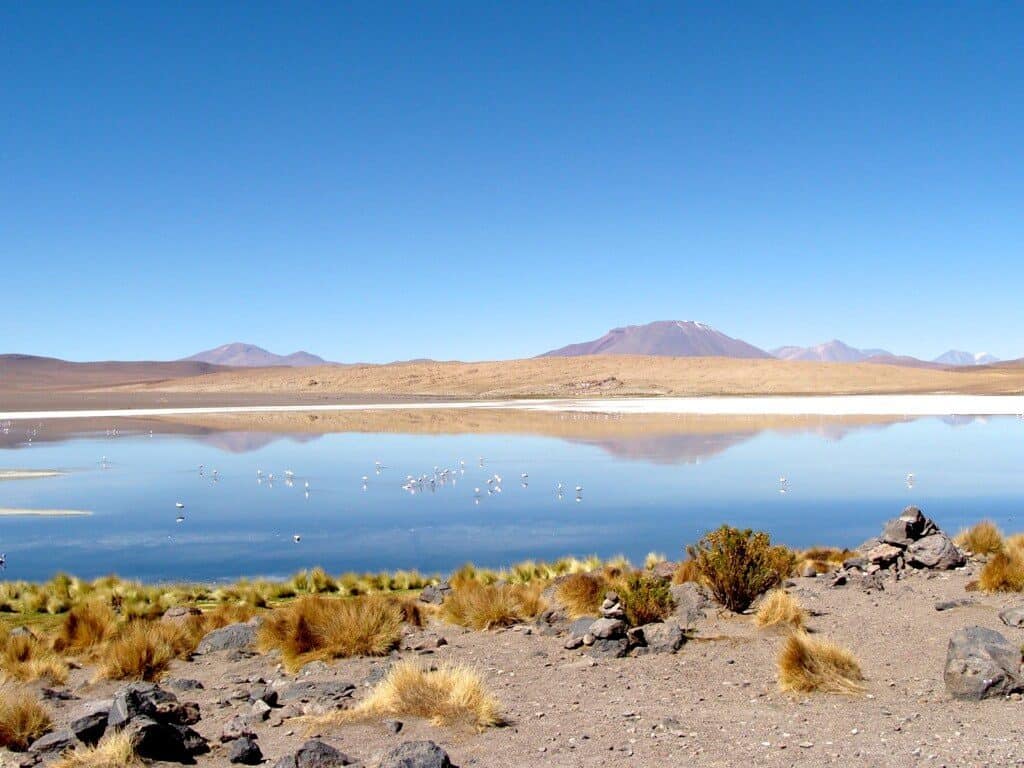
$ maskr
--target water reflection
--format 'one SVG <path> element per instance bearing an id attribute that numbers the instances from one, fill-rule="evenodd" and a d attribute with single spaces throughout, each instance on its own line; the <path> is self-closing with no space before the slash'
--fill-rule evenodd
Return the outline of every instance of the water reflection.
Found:
<path id="1" fill-rule="evenodd" d="M 43 578 L 60 569 L 89 577 L 112 571 L 149 579 L 213 579 L 284 574 L 319 563 L 332 572 L 403 567 L 445 571 L 468 560 L 490 565 L 570 554 L 624 554 L 639 561 L 649 549 L 678 557 L 682 546 L 719 522 L 764 528 L 791 545 L 857 545 L 904 504 L 917 503 L 951 530 L 986 515 L 1013 531 L 1024 497 L 1024 480 L 1017 470 L 1024 458 L 1024 422 L 1010 418 L 989 419 L 657 416 L 437 410 L 301 414 L 218 415 L 193 418 L 74 420 L 0 426 L 0 468 L 65 469 L 63 476 L 0 483 L 0 508 L 87 509 L 89 518 L 0 518 L 0 551 L 8 552 L 7 578 Z M 407 476 L 423 480 L 411 494 Z M 578 503 L 573 490 L 585 486 Z"/>

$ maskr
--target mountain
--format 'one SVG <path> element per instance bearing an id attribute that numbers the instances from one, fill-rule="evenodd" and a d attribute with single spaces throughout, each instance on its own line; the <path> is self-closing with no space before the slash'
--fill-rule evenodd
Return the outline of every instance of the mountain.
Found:
<path id="1" fill-rule="evenodd" d="M 254 345 L 236 342 L 198 353 L 183 359 L 187 361 L 195 361 L 227 366 L 242 367 L 263 367 L 284 366 L 297 367 L 321 365 L 327 364 L 325 360 L 315 355 L 302 351 L 295 352 L 288 355 L 279 355 Z"/>
<path id="2" fill-rule="evenodd" d="M 963 366 L 984 365 L 999 362 L 999 359 L 987 353 L 973 353 L 956 350 L 950 350 L 936 358 L 932 362 L 950 366 Z"/>
<path id="3" fill-rule="evenodd" d="M 890 352 L 879 349 L 860 349 L 852 347 L 837 339 L 811 347 L 787 346 L 772 350 L 772 355 L 782 360 L 853 363 L 865 361 L 870 358 L 881 357 L 892 357 Z"/>
<path id="4" fill-rule="evenodd" d="M 616 328 L 596 340 L 573 344 L 544 353 L 541 357 L 564 357 L 588 355 L 647 355 L 688 357 L 713 356 L 737 358 L 771 358 L 770 354 L 745 342 L 726 335 L 705 324 L 693 321 L 658 321 L 653 323 Z"/>
<path id="5" fill-rule="evenodd" d="M 0 390 L 20 391 L 94 388 L 162 381 L 176 378 L 197 376 L 227 370 L 220 366 L 201 361 L 120 361 L 74 362 L 53 358 L 21 354 L 2 354 L 0 358 Z"/>

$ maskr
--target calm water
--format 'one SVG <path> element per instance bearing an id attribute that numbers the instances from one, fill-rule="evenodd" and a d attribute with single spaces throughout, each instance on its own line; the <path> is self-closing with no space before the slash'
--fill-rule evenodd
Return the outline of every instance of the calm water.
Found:
<path id="1" fill-rule="evenodd" d="M 1024 507 L 1024 422 L 1013 418 L 959 419 L 858 426 L 819 424 L 813 428 L 671 431 L 667 433 L 553 437 L 524 434 L 300 434 L 168 429 L 154 422 L 154 435 L 134 422 L 115 433 L 92 428 L 77 433 L 55 423 L 9 425 L 0 444 L 0 469 L 60 468 L 68 474 L 54 478 L 0 482 L 0 508 L 89 509 L 89 518 L 0 517 L 0 551 L 7 554 L 6 579 L 41 579 L 61 570 L 88 577 L 111 573 L 154 580 L 279 576 L 318 564 L 333 572 L 404 568 L 443 572 L 468 560 L 494 567 L 527 558 L 623 553 L 638 562 L 652 549 L 677 558 L 681 547 L 720 522 L 763 528 L 788 545 L 857 545 L 906 504 L 917 504 L 949 530 L 988 516 L 1008 529 L 1024 529 L 1016 517 Z M 435 467 L 452 469 L 454 480 L 411 493 L 402 487 L 407 475 L 433 475 Z M 487 495 L 487 477 L 502 475 L 502 493 Z M 779 476 L 787 477 L 787 493 L 780 493 Z M 554 492 L 559 481 L 566 489 L 560 500 Z M 296 473 L 290 486 L 284 472 Z"/>

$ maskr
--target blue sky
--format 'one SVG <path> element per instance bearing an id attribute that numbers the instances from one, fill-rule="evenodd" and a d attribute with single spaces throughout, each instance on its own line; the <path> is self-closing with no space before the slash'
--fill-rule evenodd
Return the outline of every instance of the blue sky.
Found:
<path id="1" fill-rule="evenodd" d="M 1012 3 L 494 3 L 456 3 L 7 3 L 0 10 L 0 178 L 0 349 L 81 359 L 173 358 L 237 339 L 285 352 L 302 347 L 331 359 L 383 361 L 414 357 L 485 359 L 525 356 L 599 335 L 612 326 L 662 319 L 699 319 L 761 347 L 842 340 L 931 358 L 950 347 L 1024 356 L 1024 151 L 1023 5 Z"/>

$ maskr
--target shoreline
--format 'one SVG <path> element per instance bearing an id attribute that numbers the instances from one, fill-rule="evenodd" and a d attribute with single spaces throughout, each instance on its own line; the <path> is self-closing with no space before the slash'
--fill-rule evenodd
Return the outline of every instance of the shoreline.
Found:
<path id="1" fill-rule="evenodd" d="M 1024 414 L 1024 395 L 910 394 L 891 395 L 734 396 L 601 398 L 597 399 L 570 399 L 566 398 L 355 403 L 328 403 L 122 408 L 79 410 L 45 410 L 0 412 L 0 421 L 47 420 L 77 418 L 107 418 L 274 413 L 389 411 L 396 410 L 496 410 L 623 414 L 832 416 L 1016 416 Z"/>

